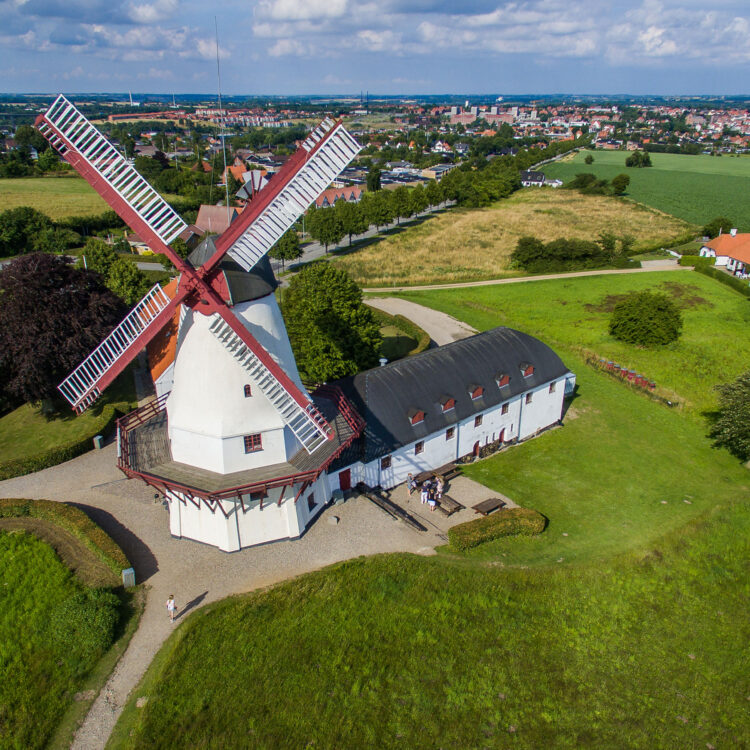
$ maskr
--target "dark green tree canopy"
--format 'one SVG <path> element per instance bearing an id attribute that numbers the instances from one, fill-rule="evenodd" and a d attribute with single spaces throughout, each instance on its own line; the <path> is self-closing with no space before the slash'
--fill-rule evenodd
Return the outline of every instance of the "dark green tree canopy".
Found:
<path id="1" fill-rule="evenodd" d="M 739 376 L 734 382 L 716 386 L 719 396 L 719 402 L 718 415 L 710 431 L 710 435 L 714 440 L 714 446 L 727 448 L 731 453 L 744 462 L 750 460 L 750 370 Z"/>
<path id="2" fill-rule="evenodd" d="M 104 286 L 98 273 L 74 269 L 61 257 L 42 254 L 30 254 L 16 259 L 7 265 L 0 274 L 0 293 L 3 303 L 0 307 L 0 370 L 7 378 L 2 386 L 13 398 L 23 401 L 36 401 L 57 395 L 56 385 L 93 350 L 125 314 L 125 305 Z"/>
<path id="3" fill-rule="evenodd" d="M 292 228 L 286 231 L 270 250 L 269 255 L 272 259 L 281 260 L 283 268 L 287 261 L 295 260 L 301 257 L 303 253 L 296 230 Z"/>
<path id="4" fill-rule="evenodd" d="M 615 195 L 623 195 L 627 188 L 630 183 L 630 177 L 625 174 L 619 174 L 612 178 L 611 184 L 613 191 Z"/>
<path id="5" fill-rule="evenodd" d="M 715 238 L 721 233 L 725 233 L 737 226 L 731 220 L 726 217 L 716 217 L 706 224 L 703 228 L 703 234 L 711 238 Z"/>
<path id="6" fill-rule="evenodd" d="M 639 168 L 650 167 L 652 166 L 650 155 L 647 151 L 636 150 L 627 157 L 624 164 L 628 167 L 635 167 Z"/>
<path id="7" fill-rule="evenodd" d="M 381 190 L 381 170 L 377 167 L 373 166 L 368 171 L 366 179 L 366 187 L 369 192 L 375 192 Z"/>
<path id="8" fill-rule="evenodd" d="M 3 256 L 20 255 L 33 251 L 36 237 L 40 233 L 53 228 L 52 221 L 44 214 L 37 210 L 30 207 L 24 206 L 0 212 L 0 244 Z"/>
<path id="9" fill-rule="evenodd" d="M 682 330 L 682 317 L 679 308 L 667 295 L 656 292 L 643 291 L 630 293 L 614 306 L 609 325 L 609 333 L 614 337 L 627 343 L 648 347 L 662 346 L 677 340 Z"/>
<path id="10" fill-rule="evenodd" d="M 292 280 L 284 296 L 283 312 L 291 343 L 301 375 L 307 381 L 322 382 L 343 377 L 377 365 L 380 354 L 381 334 L 370 309 L 362 303 L 361 290 L 345 272 L 326 262 L 317 262 L 305 266 Z"/>

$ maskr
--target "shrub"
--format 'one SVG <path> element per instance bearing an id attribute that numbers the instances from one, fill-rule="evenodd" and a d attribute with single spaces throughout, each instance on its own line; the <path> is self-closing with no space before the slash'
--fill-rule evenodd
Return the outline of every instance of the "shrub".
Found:
<path id="1" fill-rule="evenodd" d="M 715 238 L 722 232 L 728 232 L 737 225 L 725 217 L 716 217 L 707 223 L 703 228 L 703 234 L 711 238 Z"/>
<path id="2" fill-rule="evenodd" d="M 750 370 L 739 376 L 734 382 L 716 386 L 719 396 L 719 405 L 717 417 L 710 431 L 710 435 L 714 440 L 714 446 L 725 447 L 734 455 L 744 462 L 750 459 Z"/>
<path id="3" fill-rule="evenodd" d="M 609 324 L 609 333 L 614 337 L 627 343 L 648 347 L 664 345 L 676 340 L 680 334 L 682 326 L 681 312 L 675 303 L 665 294 L 645 291 L 630 293 L 614 307 Z"/>
<path id="4" fill-rule="evenodd" d="M 635 167 L 640 168 L 652 166 L 650 155 L 645 151 L 636 150 L 629 155 L 626 159 L 625 164 L 628 167 Z"/>
<path id="5" fill-rule="evenodd" d="M 531 509 L 521 508 L 514 508 L 500 510 L 487 517 L 459 524 L 449 529 L 448 534 L 449 541 L 454 550 L 465 551 L 483 543 L 505 536 L 528 535 L 535 535 L 540 533 L 544 530 L 546 523 L 546 518 L 540 513 Z"/>
<path id="6" fill-rule="evenodd" d="M 678 264 L 682 266 L 709 267 L 713 266 L 715 263 L 715 258 L 698 256 L 697 254 L 688 253 L 681 256 L 678 260 Z"/>
<path id="7" fill-rule="evenodd" d="M 44 519 L 57 525 L 69 532 L 78 539 L 115 573 L 119 578 L 123 569 L 130 568 L 130 563 L 122 550 L 101 527 L 96 524 L 81 510 L 71 505 L 45 500 L 39 500 L 0 498 L 0 518 L 33 517 Z"/>

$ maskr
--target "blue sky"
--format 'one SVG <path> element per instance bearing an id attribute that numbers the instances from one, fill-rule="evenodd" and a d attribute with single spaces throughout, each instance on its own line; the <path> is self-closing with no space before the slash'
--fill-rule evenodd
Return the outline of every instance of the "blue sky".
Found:
<path id="1" fill-rule="evenodd" d="M 490 94 L 539 93 L 750 94 L 750 0 L 737 0 L 479 0 L 220 0 L 214 3 L 197 0 L 0 0 L 0 92 L 115 92 L 196 93 L 216 91 L 214 14 L 218 21 L 222 61 L 222 89 L 229 94 L 296 94 L 369 92 L 395 94 L 422 93 Z"/>

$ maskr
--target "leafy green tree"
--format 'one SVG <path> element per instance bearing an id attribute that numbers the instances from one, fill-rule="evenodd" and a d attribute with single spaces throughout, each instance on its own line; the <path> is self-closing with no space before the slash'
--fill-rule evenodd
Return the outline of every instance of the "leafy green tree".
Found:
<path id="1" fill-rule="evenodd" d="M 381 190 L 381 171 L 377 166 L 372 166 L 368 171 L 366 182 L 367 190 L 372 193 Z"/>
<path id="2" fill-rule="evenodd" d="M 721 233 L 726 233 L 736 226 L 731 220 L 725 217 L 716 217 L 706 224 L 703 228 L 703 234 L 711 238 L 715 238 Z"/>
<path id="3" fill-rule="evenodd" d="M 377 229 L 391 222 L 394 218 L 393 207 L 386 191 L 379 191 L 374 193 L 365 193 L 362 198 L 360 204 L 369 224 L 373 224 Z"/>
<path id="4" fill-rule="evenodd" d="M 335 207 L 331 206 L 317 210 L 313 212 L 308 223 L 308 230 L 312 238 L 325 246 L 325 251 L 327 254 L 329 245 L 338 243 L 344 237 L 344 232 L 339 222 L 335 211 Z"/>
<path id="5" fill-rule="evenodd" d="M 411 210 L 415 214 L 420 214 L 428 207 L 429 201 L 425 189 L 421 183 L 420 183 L 410 191 Z"/>
<path id="6" fill-rule="evenodd" d="M 731 453 L 744 462 L 750 460 L 750 371 L 746 371 L 731 383 L 716 386 L 719 398 L 719 404 L 717 416 L 710 430 L 710 435 L 714 440 L 714 446 L 727 448 Z"/>
<path id="7" fill-rule="evenodd" d="M 345 272 L 326 262 L 308 264 L 293 278 L 285 295 L 283 311 L 290 339 L 301 374 L 306 380 L 321 382 L 343 377 L 377 365 L 382 339 L 379 328 L 369 307 L 363 304 L 361 291 Z"/>
<path id="8" fill-rule="evenodd" d="M 47 148 L 38 155 L 37 165 L 41 171 L 45 172 L 52 171 L 59 171 L 62 167 L 60 159 L 55 151 L 51 148 Z"/>
<path id="9" fill-rule="evenodd" d="M 106 280 L 106 286 L 121 299 L 131 306 L 140 300 L 148 290 L 149 284 L 145 276 L 134 263 L 125 258 L 118 258 L 110 267 Z"/>
<path id="10" fill-rule="evenodd" d="M 335 209 L 339 223 L 345 235 L 348 235 L 350 247 L 352 243 L 352 236 L 364 233 L 367 229 L 369 225 L 360 204 L 342 200 L 338 200 L 335 205 Z"/>
<path id="11" fill-rule="evenodd" d="M 123 139 L 122 143 L 123 149 L 124 147 L 126 158 L 130 159 L 134 158 L 135 152 L 135 141 L 132 137 L 128 136 Z"/>
<path id="12" fill-rule="evenodd" d="M 242 186 L 242 183 L 237 179 L 234 176 L 231 172 L 227 173 L 228 186 L 228 190 L 230 198 L 230 202 L 233 199 Z"/>
<path id="13" fill-rule="evenodd" d="M 629 155 L 626 159 L 625 164 L 628 167 L 635 167 L 639 168 L 650 167 L 652 166 L 650 155 L 647 151 L 636 150 Z"/>
<path id="14" fill-rule="evenodd" d="M 77 268 L 85 268 L 100 274 L 103 279 L 107 279 L 113 264 L 119 259 L 116 251 L 113 246 L 98 238 L 93 237 L 89 238 L 77 263 Z"/>
<path id="15" fill-rule="evenodd" d="M 35 149 L 40 153 L 48 148 L 48 142 L 42 134 L 34 127 L 30 125 L 21 125 L 15 130 L 14 138 L 17 144 L 24 147 L 30 147 Z"/>
<path id="16" fill-rule="evenodd" d="M 439 205 L 444 199 L 443 192 L 440 183 L 436 180 L 430 180 L 427 184 L 425 191 L 429 206 L 431 207 Z"/>
<path id="17" fill-rule="evenodd" d="M 170 243 L 170 246 L 181 259 L 186 259 L 190 253 L 190 250 L 185 241 L 178 237 Z"/>
<path id="18" fill-rule="evenodd" d="M 0 212 L 0 254 L 6 256 L 19 255 L 34 251 L 34 244 L 38 234 L 53 228 L 52 221 L 44 214 L 30 207 L 20 207 Z"/>
<path id="19" fill-rule="evenodd" d="M 160 253 L 154 255 L 153 259 L 161 264 L 166 272 L 171 273 L 175 270 L 171 260 L 166 254 Z"/>
<path id="20" fill-rule="evenodd" d="M 588 153 L 584 159 L 584 161 L 586 165 L 591 165 L 594 161 L 594 156 Z"/>
<path id="21" fill-rule="evenodd" d="M 37 401 L 57 395 L 57 384 L 91 352 L 121 319 L 125 311 L 123 303 L 106 288 L 97 274 L 73 268 L 63 257 L 38 253 L 26 255 L 10 262 L 0 274 L 0 293 L 3 303 L 0 307 L 0 371 L 4 375 L 1 387 L 14 398 L 24 401 Z"/>
<path id="22" fill-rule="evenodd" d="M 612 189 L 615 195 L 623 195 L 627 188 L 630 183 L 630 177 L 626 174 L 619 174 L 611 180 Z"/>
<path id="23" fill-rule="evenodd" d="M 134 165 L 137 171 L 145 178 L 150 181 L 153 181 L 164 169 L 162 163 L 158 160 L 152 157 L 146 156 L 136 156 L 134 160 Z"/>
<path id="24" fill-rule="evenodd" d="M 282 261 L 282 269 L 287 261 L 292 261 L 302 257 L 303 253 L 297 232 L 293 229 L 288 229 L 281 237 L 272 248 L 269 253 L 270 258 Z"/>
<path id="25" fill-rule="evenodd" d="M 622 300 L 616 304 L 610 317 L 609 328 L 610 335 L 627 343 L 648 347 L 663 346 L 676 340 L 680 335 L 682 327 L 682 317 L 679 308 L 667 295 L 655 292 L 644 291 L 630 293 Z"/>
<path id="26" fill-rule="evenodd" d="M 413 213 L 408 187 L 402 185 L 389 192 L 390 196 L 391 204 L 393 208 L 393 212 L 399 224 L 401 218 L 409 218 Z"/>
<path id="27" fill-rule="evenodd" d="M 41 230 L 35 236 L 32 242 L 33 252 L 60 253 L 80 243 L 80 235 L 74 231 L 58 227 L 54 227 Z"/>

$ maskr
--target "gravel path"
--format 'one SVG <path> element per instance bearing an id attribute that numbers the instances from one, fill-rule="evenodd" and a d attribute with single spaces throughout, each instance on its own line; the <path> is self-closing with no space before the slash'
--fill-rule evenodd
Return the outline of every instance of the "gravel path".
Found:
<path id="1" fill-rule="evenodd" d="M 259 588 L 353 557 L 388 552 L 404 551 L 432 555 L 434 546 L 444 543 L 444 523 L 428 524 L 429 532 L 417 532 L 392 519 L 361 496 L 325 510 L 300 540 L 279 542 L 228 554 L 200 543 L 172 538 L 168 529 L 168 513 L 161 502 L 155 502 L 153 491 L 140 481 L 125 479 L 115 467 L 115 446 L 111 443 L 100 451 L 93 451 L 68 462 L 37 473 L 0 482 L 0 497 L 42 498 L 72 502 L 82 508 L 120 544 L 135 568 L 137 581 L 147 585 L 147 601 L 139 628 L 75 737 L 73 747 L 81 750 L 103 748 L 129 695 L 174 627 L 179 627 L 184 615 L 211 601 Z M 175 625 L 170 624 L 164 603 L 171 592 L 176 596 L 179 612 Z M 471 491 L 471 499 L 488 495 L 489 491 L 477 484 Z M 340 521 L 332 525 L 333 515 Z"/>
<path id="2" fill-rule="evenodd" d="M 433 343 L 439 346 L 478 333 L 475 329 L 460 321 L 446 314 L 412 302 L 398 298 L 389 297 L 365 299 L 366 304 L 386 312 L 392 315 L 402 315 L 415 323 L 428 333 Z"/>
<path id="3" fill-rule="evenodd" d="M 621 269 L 597 270 L 551 274 L 522 277 L 505 278 L 468 282 L 414 286 L 399 286 L 372 288 L 364 288 L 362 292 L 373 293 L 405 292 L 412 291 L 463 288 L 504 284 L 522 283 L 557 279 L 614 274 L 622 274 L 645 273 L 657 271 L 691 271 L 693 267 L 679 266 L 676 260 L 666 259 L 668 260 L 644 261 L 641 268 L 633 269 Z M 371 300 L 366 300 L 369 305 Z"/>

